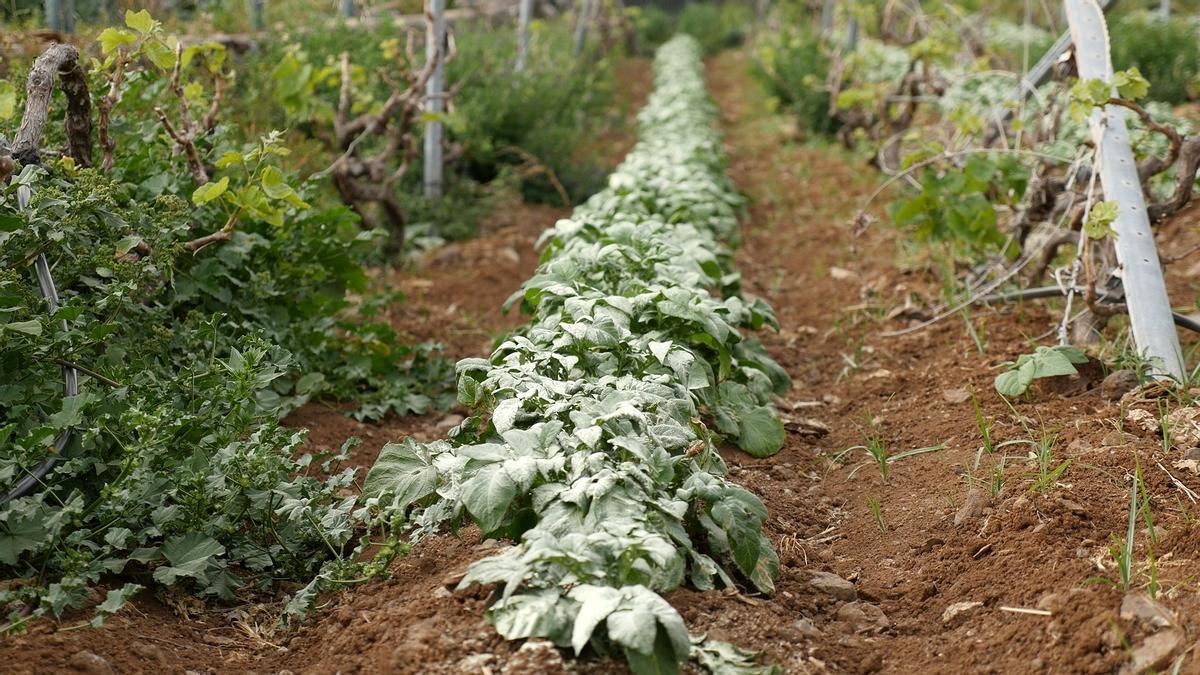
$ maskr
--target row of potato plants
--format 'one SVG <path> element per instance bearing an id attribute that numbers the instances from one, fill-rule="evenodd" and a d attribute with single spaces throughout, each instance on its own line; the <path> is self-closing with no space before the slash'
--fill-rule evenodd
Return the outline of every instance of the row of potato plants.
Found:
<path id="1" fill-rule="evenodd" d="M 661 595 L 685 583 L 702 590 L 743 584 L 769 594 L 780 563 L 762 527 L 768 511 L 754 494 L 725 480 L 725 465 L 715 446 L 723 435 L 756 457 L 774 454 L 782 445 L 785 432 L 769 400 L 789 386 L 787 375 L 744 330 L 777 325 L 768 305 L 739 296 L 739 275 L 730 268 L 742 197 L 726 176 L 713 105 L 706 96 L 697 42 L 681 35 L 662 46 L 655 61 L 655 90 L 639 117 L 639 142 L 601 191 L 542 236 L 543 261 L 536 273 L 510 301 L 531 315 L 531 323 L 504 340 L 489 358 L 464 359 L 457 366 L 459 402 L 474 412 L 444 440 L 421 445 L 411 440 L 386 446 L 364 485 L 365 497 L 391 518 L 412 528 L 416 540 L 450 526 L 476 522 L 486 537 L 511 539 L 515 544 L 470 566 L 461 587 L 479 584 L 496 588 L 487 616 L 506 639 L 545 638 L 576 653 L 623 654 L 635 673 L 677 672 L 680 663 L 692 659 L 717 672 L 774 672 L 754 664 L 754 655 L 718 641 L 690 636 L 683 619 Z"/>

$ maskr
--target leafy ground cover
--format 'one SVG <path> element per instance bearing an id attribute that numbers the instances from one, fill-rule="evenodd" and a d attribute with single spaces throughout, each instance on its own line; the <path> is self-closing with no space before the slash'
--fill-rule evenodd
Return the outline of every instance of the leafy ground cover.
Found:
<path id="1" fill-rule="evenodd" d="M 347 464 L 369 466 L 383 442 L 410 433 L 420 441 L 389 446 L 371 488 L 398 526 L 446 515 L 462 526 L 451 536 L 428 536 L 390 566 L 391 577 L 321 598 L 307 625 L 287 630 L 275 629 L 278 607 L 245 603 L 199 608 L 168 594 L 139 598 L 96 631 L 58 631 L 46 621 L 0 646 L 18 670 L 102 663 L 164 669 L 443 672 L 617 672 L 646 665 L 644 647 L 677 655 L 668 630 L 679 617 L 690 633 L 714 639 L 688 648 L 702 665 L 743 658 L 727 644 L 764 652 L 762 663 L 795 672 L 837 671 L 988 670 L 1003 672 L 1187 672 L 1194 662 L 1196 625 L 1197 481 L 1194 391 L 1139 384 L 1146 364 L 1125 347 L 1120 328 L 1086 361 L 1080 352 L 1035 347 L 1060 324 L 1056 304 L 985 304 L 918 331 L 925 309 L 947 295 L 946 278 L 970 266 L 913 246 L 907 231 L 863 225 L 858 208 L 883 180 L 856 154 L 819 141 L 796 144 L 793 128 L 749 77 L 746 53 L 725 52 L 709 62 L 710 88 L 719 99 L 732 177 L 751 199 L 736 254 L 719 246 L 736 238 L 697 233 L 724 272 L 735 260 L 745 276 L 735 280 L 693 264 L 702 253 L 642 245 L 666 231 L 646 222 L 634 231 L 578 217 L 547 235 L 543 265 L 534 271 L 531 226 L 519 224 L 428 257 L 422 271 L 399 279 L 414 289 L 435 288 L 412 317 L 456 329 L 456 354 L 485 354 L 488 330 L 513 330 L 489 358 L 464 361 L 461 394 L 473 408 L 430 419 L 330 425 L 315 432 L 335 445 L 349 426 L 369 439 L 348 453 Z M 692 548 L 720 565 L 736 586 L 706 589 L 690 580 L 661 595 L 667 606 L 608 587 L 608 579 L 665 578 L 656 561 L 688 551 L 675 540 L 623 568 L 600 547 L 578 552 L 571 536 L 545 536 L 553 523 L 578 522 L 579 504 L 557 502 L 558 482 L 594 476 L 579 458 L 633 460 L 647 444 L 632 408 L 602 409 L 588 395 L 617 358 L 647 375 L 692 384 L 669 365 L 676 343 L 722 368 L 707 321 L 660 311 L 622 324 L 609 284 L 628 283 L 637 298 L 656 277 L 619 278 L 599 251 L 609 246 L 672 274 L 682 266 L 724 302 L 742 287 L 777 308 L 780 329 L 758 336 L 793 381 L 793 389 L 768 399 L 704 398 L 711 385 L 684 394 L 696 407 L 676 421 L 700 437 L 709 428 L 753 451 L 741 423 L 769 399 L 784 423 L 783 449 L 763 458 L 726 444 L 697 453 L 768 509 L 760 531 L 779 559 L 773 594 L 757 593 L 737 563 L 738 552 L 718 553 L 719 532 L 702 523 L 682 522 Z M 1170 218 L 1158 230 L 1173 298 L 1195 297 L 1195 208 Z M 534 316 L 528 327 L 494 313 L 509 290 Z M 644 406 L 646 387 L 624 379 L 614 397 Z M 494 258 L 505 261 L 477 275 L 479 291 L 455 277 Z M 629 624 L 653 628 L 656 642 L 621 641 Z M 726 373 L 752 383 L 735 346 Z M 662 334 L 642 353 L 632 327 Z M 703 330 L 678 336 L 671 325 L 693 319 Z M 653 171 L 689 185 L 707 166 L 679 178 L 650 163 Z M 563 394 L 561 374 L 591 369 Z M 588 505 L 604 505 L 626 485 L 616 483 Z M 580 616 L 586 619 L 580 659 L 573 643 Z M 605 513 L 643 513 L 626 500 Z M 531 461 L 535 469 L 528 493 L 518 489 Z M 505 639 L 522 630 L 558 639 Z M 643 533 L 635 530 L 629 551 L 645 551 Z M 584 522 L 590 533 L 610 534 L 607 523 Z M 599 429 L 598 447 L 619 450 L 597 454 L 586 442 Z M 299 418 L 327 419 L 310 403 Z M 438 492 L 408 504 L 431 483 Z M 868 214 L 885 221 L 889 213 L 876 205 Z M 471 456 L 453 460 L 455 444 Z"/>

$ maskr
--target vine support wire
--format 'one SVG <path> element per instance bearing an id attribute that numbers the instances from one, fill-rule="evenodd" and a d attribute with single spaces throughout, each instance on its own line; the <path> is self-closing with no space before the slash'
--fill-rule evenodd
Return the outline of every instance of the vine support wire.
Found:
<path id="1" fill-rule="evenodd" d="M 518 46 L 515 67 L 515 71 L 519 73 L 525 71 L 527 65 L 530 42 L 530 27 L 533 9 L 533 0 L 520 0 L 518 22 Z"/>
<path id="2" fill-rule="evenodd" d="M 1091 134 L 1097 148 L 1099 176 L 1106 199 L 1117 201 L 1120 210 L 1112 226 L 1116 236 L 1115 249 L 1126 296 L 1132 331 L 1137 348 L 1142 356 L 1156 360 L 1156 374 L 1183 381 L 1186 375 L 1181 348 L 1174 325 L 1164 279 L 1125 122 L 1124 108 L 1109 105 L 1094 111 L 1090 119 Z M 1098 79 L 1111 82 L 1113 75 L 1104 11 L 1096 0 L 1064 0 L 1079 76 L 1084 79 Z"/>
<path id="3" fill-rule="evenodd" d="M 53 450 L 28 475 L 23 478 L 8 492 L 0 497 L 0 505 L 30 494 L 37 486 L 41 485 L 45 477 L 57 462 L 62 453 L 70 442 L 73 434 L 72 429 L 68 428 L 59 433 L 54 442 Z M 46 301 L 51 314 L 57 312 L 60 303 L 49 264 L 44 254 L 39 254 L 34 264 L 41 294 Z M 64 396 L 74 396 L 78 394 L 78 371 L 72 366 L 64 365 L 62 369 L 64 381 Z M 23 211 L 27 206 L 32 193 L 28 186 L 22 185 L 17 190 L 18 208 Z M 67 322 L 64 318 L 61 323 L 64 332 L 69 329 Z"/>
<path id="4" fill-rule="evenodd" d="M 431 20 L 427 23 L 426 58 L 435 61 L 433 71 L 426 84 L 426 111 L 433 118 L 425 125 L 424 148 L 424 196 L 432 199 L 441 197 L 443 192 L 443 125 L 441 117 L 445 109 L 444 91 L 445 83 L 445 57 L 446 33 L 444 12 L 445 0 L 428 0 L 428 12 Z"/>

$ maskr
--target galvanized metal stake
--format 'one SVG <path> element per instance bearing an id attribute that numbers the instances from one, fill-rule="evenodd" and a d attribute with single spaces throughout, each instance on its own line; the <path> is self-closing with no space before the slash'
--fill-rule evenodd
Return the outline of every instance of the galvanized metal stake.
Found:
<path id="1" fill-rule="evenodd" d="M 426 84 L 426 111 L 435 117 L 425 125 L 424 150 L 424 193 L 427 198 L 439 198 L 443 192 L 443 149 L 442 145 L 443 127 L 440 117 L 444 110 L 445 60 L 444 56 L 446 43 L 444 12 L 445 0 L 428 0 L 428 9 L 431 19 L 427 28 L 426 57 L 430 60 L 436 59 L 433 71 Z"/>
<path id="2" fill-rule="evenodd" d="M 356 14 L 355 0 L 340 0 L 340 14 L 346 18 L 353 18 Z"/>
<path id="3" fill-rule="evenodd" d="M 68 34 L 74 34 L 74 0 L 44 0 L 44 8 L 49 29 L 56 32 Z"/>
<path id="4" fill-rule="evenodd" d="M 265 10 L 266 0 L 248 0 L 249 6 L 250 22 L 252 30 L 259 31 L 265 29 Z"/>
<path id="5" fill-rule="evenodd" d="M 515 66 L 516 72 L 523 72 L 527 67 L 530 38 L 530 25 L 532 17 L 533 4 L 533 0 L 520 0 L 518 23 L 518 35 L 517 56 Z"/>
<path id="6" fill-rule="evenodd" d="M 820 32 L 822 36 L 826 36 L 831 32 L 833 25 L 836 6 L 836 0 L 824 0 L 822 7 L 822 11 L 820 19 Z"/>
<path id="7" fill-rule="evenodd" d="M 592 0 L 582 0 L 580 12 L 574 36 L 574 43 L 573 54 L 577 57 L 582 54 L 586 41 L 592 10 Z"/>
<path id="8" fill-rule="evenodd" d="M 1153 235 L 1125 121 L 1125 110 L 1114 105 L 1093 111 L 1090 120 L 1091 135 L 1096 146 L 1099 175 L 1106 199 L 1119 203 L 1119 213 L 1112 226 L 1116 236 L 1115 246 L 1136 347 L 1141 356 L 1159 361 L 1154 373 L 1185 381 L 1185 367 Z M 1094 0 L 1065 0 L 1065 7 L 1080 78 L 1112 81 L 1113 74 L 1107 29 L 1102 7 Z"/>

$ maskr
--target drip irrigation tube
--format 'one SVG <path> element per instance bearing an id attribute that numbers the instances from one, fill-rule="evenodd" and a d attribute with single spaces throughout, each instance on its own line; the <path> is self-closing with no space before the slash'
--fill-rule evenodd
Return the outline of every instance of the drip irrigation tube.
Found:
<path id="1" fill-rule="evenodd" d="M 45 477 L 53 467 L 71 440 L 73 433 L 72 429 L 68 428 L 60 433 L 55 440 L 53 451 L 12 489 L 0 498 L 0 505 L 28 495 L 37 487 L 42 484 Z M 48 261 L 44 254 L 39 254 L 34 264 L 41 295 L 47 302 L 51 315 L 59 309 L 59 299 Z M 62 369 L 64 382 L 64 396 L 73 396 L 78 394 L 78 373 L 75 367 L 64 365 Z M 20 186 L 17 193 L 18 205 L 22 210 L 27 207 L 31 192 L 27 186 Z M 64 331 L 69 328 L 64 318 L 62 325 Z"/>

